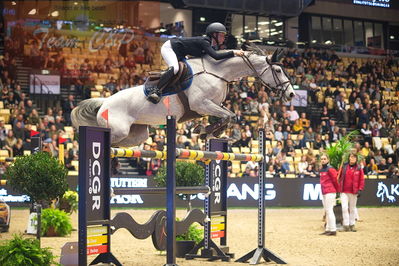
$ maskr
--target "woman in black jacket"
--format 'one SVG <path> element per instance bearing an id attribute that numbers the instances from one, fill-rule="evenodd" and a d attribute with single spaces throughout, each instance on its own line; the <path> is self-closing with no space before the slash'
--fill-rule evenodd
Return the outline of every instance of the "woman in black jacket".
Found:
<path id="1" fill-rule="evenodd" d="M 161 90 L 175 74 L 177 74 L 179 70 L 179 61 L 183 61 L 187 55 L 196 57 L 200 57 L 207 54 L 216 60 L 219 60 L 229 58 L 236 56 L 243 56 L 244 54 L 243 50 L 238 51 L 216 52 L 223 43 L 224 41 L 227 30 L 223 24 L 217 22 L 209 24 L 206 30 L 206 37 L 201 37 L 203 36 L 196 37 L 174 38 L 165 42 L 161 48 L 161 53 L 163 58 L 169 67 L 168 69 L 161 77 L 157 87 L 152 88 L 147 99 L 154 103 L 158 103 L 160 99 Z"/>

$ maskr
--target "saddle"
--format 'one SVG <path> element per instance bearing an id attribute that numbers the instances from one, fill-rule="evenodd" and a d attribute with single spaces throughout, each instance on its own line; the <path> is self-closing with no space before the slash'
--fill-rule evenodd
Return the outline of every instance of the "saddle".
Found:
<path id="1" fill-rule="evenodd" d="M 188 99 L 184 91 L 190 87 L 192 82 L 193 76 L 193 72 L 190 66 L 185 62 L 179 61 L 179 72 L 161 89 L 161 95 L 164 96 L 175 94 L 177 94 L 179 99 L 182 104 L 184 109 L 184 113 L 182 117 L 177 121 L 180 123 L 193 119 L 202 117 L 203 116 L 191 110 Z M 152 86 L 157 86 L 161 77 L 163 73 L 159 71 L 155 72 L 149 72 L 149 76 L 147 80 L 144 84 L 144 92 L 147 96 L 149 91 Z"/>
<path id="2" fill-rule="evenodd" d="M 190 67 L 184 62 L 179 62 L 179 71 L 166 85 L 159 89 L 161 90 L 163 96 L 172 94 L 176 94 L 188 88 L 191 83 L 192 75 L 192 71 Z M 146 92 L 147 89 L 158 85 L 160 78 L 164 72 L 162 71 L 151 71 L 147 80 L 144 85 Z M 189 86 L 188 84 L 189 81 Z"/>

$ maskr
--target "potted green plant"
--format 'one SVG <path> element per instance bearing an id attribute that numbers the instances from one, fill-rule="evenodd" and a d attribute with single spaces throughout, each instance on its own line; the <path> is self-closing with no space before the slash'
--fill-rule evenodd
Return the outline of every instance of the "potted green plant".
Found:
<path id="1" fill-rule="evenodd" d="M 34 154 L 17 158 L 15 162 L 9 167 L 7 169 L 4 175 L 9 181 L 10 186 L 16 191 L 22 194 L 29 195 L 31 203 L 35 202 L 41 204 L 44 208 L 48 206 L 51 201 L 63 195 L 68 188 L 67 179 L 68 170 L 64 166 L 63 164 L 59 162 L 57 158 L 53 157 L 48 152 L 39 152 Z"/>
<path id="2" fill-rule="evenodd" d="M 204 234 L 204 230 L 200 228 L 198 228 L 197 223 L 193 223 L 195 224 L 191 224 L 187 232 L 183 234 L 179 235 L 176 236 L 176 257 L 182 258 L 186 257 L 184 256 L 189 253 L 195 246 L 197 244 L 203 239 Z"/>
<path id="3" fill-rule="evenodd" d="M 63 195 L 68 188 L 67 179 L 68 170 L 59 162 L 57 158 L 53 157 L 47 152 L 38 152 L 27 156 L 19 157 L 11 166 L 7 168 L 4 175 L 13 189 L 18 192 L 29 196 L 31 205 L 31 213 L 27 231 L 28 233 L 35 234 L 36 228 L 31 226 L 35 224 L 35 219 L 36 215 L 33 210 L 34 203 L 40 204 L 43 208 L 47 208 L 50 204 L 51 201 Z"/>
<path id="4" fill-rule="evenodd" d="M 176 186 L 200 186 L 204 184 L 205 175 L 204 168 L 197 164 L 185 161 L 176 161 Z M 196 243 L 203 239 L 203 230 L 199 229 L 193 224 L 189 227 L 188 233 L 176 236 L 176 257 L 183 257 L 192 250 Z M 157 185 L 157 186 L 164 187 L 166 186 L 166 179 L 167 171 L 166 166 L 162 166 L 158 171 L 154 179 Z M 177 196 L 187 202 L 187 212 L 191 211 L 191 200 L 190 195 L 185 194 L 181 194 Z"/>
<path id="5" fill-rule="evenodd" d="M 204 181 L 205 177 L 204 168 L 197 164 L 185 161 L 176 161 L 176 186 L 180 187 L 181 186 L 200 186 L 204 185 Z M 161 167 L 160 167 L 154 179 L 158 187 L 166 187 L 166 180 L 167 170 L 165 164 Z M 191 211 L 191 200 L 190 195 L 184 194 L 179 194 L 178 197 L 182 199 L 187 201 L 187 211 Z"/>
<path id="6" fill-rule="evenodd" d="M 336 142 L 335 145 L 331 145 L 327 147 L 326 152 L 329 157 L 330 163 L 331 166 L 338 170 L 342 165 L 344 162 L 348 160 L 349 152 L 353 149 L 354 145 L 353 140 L 354 142 L 354 138 L 358 135 L 358 131 L 357 130 L 349 133 L 345 136 Z"/>
<path id="7" fill-rule="evenodd" d="M 64 194 L 59 200 L 57 205 L 59 209 L 64 211 L 67 213 L 71 214 L 76 211 L 77 211 L 78 207 L 78 193 L 75 191 L 69 190 L 64 193 Z"/>
<path id="8" fill-rule="evenodd" d="M 327 147 L 326 152 L 329 158 L 330 165 L 339 171 L 344 163 L 348 161 L 349 155 L 354 146 L 354 140 L 357 136 L 359 132 L 356 130 L 349 133 L 336 142 L 335 145 L 331 145 Z M 337 193 L 337 199 L 336 206 L 334 206 L 334 213 L 336 218 L 336 222 L 338 226 L 342 226 L 342 210 L 339 193 Z"/>
<path id="9" fill-rule="evenodd" d="M 41 229 L 42 236 L 65 236 L 70 234 L 72 230 L 72 227 L 70 215 L 63 211 L 58 209 L 47 208 L 42 210 L 41 223 L 42 226 Z"/>
<path id="10" fill-rule="evenodd" d="M 0 244 L 0 265 L 5 266 L 23 265 L 40 266 L 44 266 L 57 265 L 57 262 L 54 260 L 55 256 L 51 253 L 50 248 L 40 248 L 39 241 L 36 239 L 28 238 L 24 239 L 21 235 L 14 235 L 13 239 L 6 241 L 5 240 L 1 246 Z"/>

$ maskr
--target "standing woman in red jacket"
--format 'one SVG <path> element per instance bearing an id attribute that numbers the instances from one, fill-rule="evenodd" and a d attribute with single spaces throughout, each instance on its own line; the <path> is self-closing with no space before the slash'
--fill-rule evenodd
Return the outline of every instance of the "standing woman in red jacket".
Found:
<path id="1" fill-rule="evenodd" d="M 322 166 L 320 170 L 320 181 L 323 198 L 323 204 L 326 215 L 326 226 L 325 231 L 322 235 L 332 236 L 336 236 L 336 221 L 333 209 L 336 201 L 336 193 L 340 192 L 339 184 L 337 178 L 337 171 L 333 167 L 329 165 L 329 159 L 327 155 L 323 154 L 320 158 Z"/>
<path id="2" fill-rule="evenodd" d="M 358 163 L 358 158 L 356 153 L 351 153 L 349 157 L 349 163 L 344 165 L 339 178 L 342 191 L 341 196 L 341 200 L 343 220 L 343 227 L 344 231 L 348 232 L 349 231 L 356 232 L 355 226 L 357 198 L 359 197 L 361 192 L 364 188 L 364 174 L 363 170 Z"/>

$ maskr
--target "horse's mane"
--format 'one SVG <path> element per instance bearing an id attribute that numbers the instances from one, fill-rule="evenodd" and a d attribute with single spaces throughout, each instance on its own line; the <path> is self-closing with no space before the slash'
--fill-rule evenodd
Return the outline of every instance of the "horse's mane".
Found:
<path id="1" fill-rule="evenodd" d="M 263 56 L 267 56 L 267 55 L 266 51 L 265 51 L 258 46 L 253 43 L 249 43 L 251 44 L 247 47 L 247 51 L 249 51 L 257 55 Z"/>

